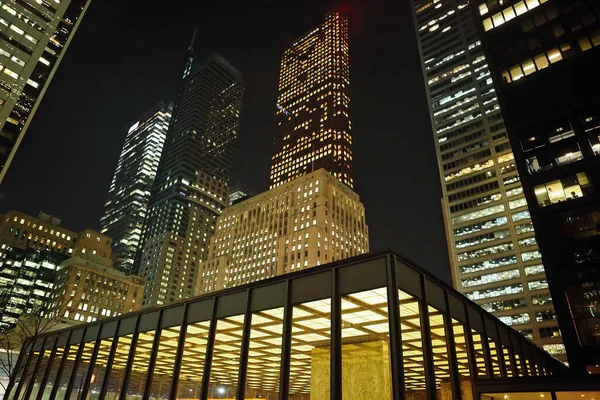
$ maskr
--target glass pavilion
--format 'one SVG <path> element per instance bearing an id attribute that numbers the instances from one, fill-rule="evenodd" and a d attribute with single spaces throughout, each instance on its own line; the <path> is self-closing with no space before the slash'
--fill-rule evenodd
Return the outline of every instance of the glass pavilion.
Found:
<path id="1" fill-rule="evenodd" d="M 297 400 L 352 399 L 471 400 L 478 382 L 532 377 L 561 376 L 569 371 L 565 366 L 457 292 L 400 255 L 390 251 L 360 256 L 171 304 L 46 334 L 36 339 L 19 358 L 26 366 L 8 387 L 8 398 L 45 400 L 74 399 L 146 400 L 153 399 L 291 399 Z"/>

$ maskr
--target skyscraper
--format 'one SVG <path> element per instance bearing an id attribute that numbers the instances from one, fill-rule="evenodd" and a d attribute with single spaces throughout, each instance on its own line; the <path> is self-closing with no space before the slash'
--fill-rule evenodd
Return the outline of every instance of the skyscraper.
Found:
<path id="1" fill-rule="evenodd" d="M 295 41 L 284 51 L 280 72 L 276 115 L 277 131 L 275 141 L 275 153 L 272 158 L 270 178 L 270 188 L 276 187 L 312 171 L 323 168 L 349 187 L 353 188 L 352 163 L 352 144 L 350 110 L 350 79 L 349 58 L 348 19 L 340 12 L 327 13 L 323 24 L 313 29 Z"/>
<path id="2" fill-rule="evenodd" d="M 2 2 L 0 9 L 0 18 L 3 33 L 0 37 L 0 98 L 0 182 L 2 181 L 35 112 L 66 50 L 69 45 L 91 0 L 33 1 L 20 1 Z"/>
<path id="3" fill-rule="evenodd" d="M 600 196 L 600 79 L 597 74 L 600 63 L 600 6 L 598 1 L 548 0 L 506 1 L 502 3 L 481 0 L 472 4 L 502 109 L 517 164 L 537 235 L 570 365 L 581 372 L 600 373 Z"/>
<path id="4" fill-rule="evenodd" d="M 214 232 L 216 219 L 228 202 L 228 187 L 233 165 L 243 91 L 242 74 L 220 55 L 213 53 L 200 63 L 190 58 L 186 67 L 182 84 L 168 132 L 149 207 L 148 221 L 144 230 L 136 267 L 137 274 L 147 279 L 143 305 L 161 304 L 193 295 L 201 260 L 206 258 L 210 238 Z"/>
<path id="5" fill-rule="evenodd" d="M 322 168 L 261 194 L 245 200 L 226 208 L 217 222 L 216 232 L 211 239 L 207 260 L 203 263 L 197 293 L 200 294 L 248 283 L 320 265 L 369 252 L 368 230 L 365 220 L 365 210 L 357 194 Z"/>
<path id="6" fill-rule="evenodd" d="M 153 186 L 172 112 L 173 104 L 161 102 L 140 116 L 139 120 L 131 126 L 127 134 L 110 187 L 103 217 L 101 218 L 102 232 L 113 238 L 113 246 L 117 259 L 115 267 L 124 272 L 131 274 L 137 250 L 139 245 Z"/>
<path id="7" fill-rule="evenodd" d="M 467 0 L 413 0 L 413 14 L 426 87 L 443 192 L 442 202 L 454 283 L 458 290 L 509 325 L 559 357 L 565 354 L 533 225 L 496 95 L 476 25 Z"/>

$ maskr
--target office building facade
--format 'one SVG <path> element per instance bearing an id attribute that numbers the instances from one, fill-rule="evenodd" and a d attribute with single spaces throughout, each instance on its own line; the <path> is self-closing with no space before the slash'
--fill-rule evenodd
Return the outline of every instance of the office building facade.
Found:
<path id="1" fill-rule="evenodd" d="M 126 273 L 132 272 L 135 259 L 147 213 L 152 190 L 172 113 L 173 105 L 165 102 L 161 102 L 140 116 L 139 120 L 129 128 L 110 187 L 103 217 L 101 218 L 102 232 L 112 237 L 114 252 L 117 258 L 116 268 Z"/>
<path id="2" fill-rule="evenodd" d="M 597 187 L 600 182 L 600 103 L 597 67 L 600 63 L 600 6 L 597 1 L 527 0 L 528 1 L 474 2 L 472 10 L 482 37 L 513 149 L 538 239 L 570 365 L 580 371 L 600 373 L 600 265 L 599 250 L 600 192 Z"/>
<path id="3" fill-rule="evenodd" d="M 27 366 L 19 376 L 14 376 L 8 388 L 8 398 L 33 398 L 126 399 L 290 399 L 294 400 L 385 399 L 436 399 L 473 400 L 482 382 L 502 382 L 504 391 L 514 391 L 530 380 L 557 380 L 569 371 L 565 366 L 457 292 L 401 256 L 387 252 L 359 256 L 165 306 L 39 336 L 27 351 L 23 351 L 19 361 Z M 505 400 L 512 398 L 503 392 Z"/>
<path id="4" fill-rule="evenodd" d="M 69 256 L 53 251 L 15 248 L 4 245 L 0 252 L 0 330 L 7 330 L 15 326 L 21 316 L 25 314 L 46 312 L 51 313 L 48 301 L 50 297 L 60 264 Z"/>
<path id="5" fill-rule="evenodd" d="M 564 351 L 546 276 L 529 211 L 504 123 L 477 28 L 477 22 L 472 14 L 467 0 L 421 0 L 412 2 L 416 32 L 426 87 L 443 192 L 442 205 L 453 278 L 455 287 L 469 298 L 556 356 L 564 358 Z"/>
<path id="6" fill-rule="evenodd" d="M 63 261 L 59 266 L 50 295 L 50 309 L 54 310 L 61 317 L 62 321 L 71 323 L 92 322 L 100 319 L 119 315 L 140 309 L 143 295 L 144 283 L 143 279 L 134 275 L 127 275 L 116 269 L 111 247 L 112 239 L 89 228 L 80 233 L 71 258 Z"/>
<path id="7" fill-rule="evenodd" d="M 167 136 L 149 207 L 148 218 L 138 253 L 135 269 L 138 275 L 146 279 L 144 305 L 156 305 L 192 296 L 196 285 L 201 261 L 206 258 L 210 238 L 214 232 L 217 218 L 228 204 L 229 184 L 233 166 L 243 91 L 243 85 L 240 72 L 221 56 L 217 54 L 212 54 L 200 63 L 194 62 L 184 77 Z"/>
<path id="8" fill-rule="evenodd" d="M 353 163 L 351 125 L 348 21 L 345 15 L 339 12 L 331 12 L 326 15 L 324 22 L 295 41 L 284 52 L 281 64 L 277 99 L 275 153 L 272 158 L 270 177 L 270 188 L 276 187 L 322 167 L 334 175 L 339 181 L 352 188 L 353 182 L 352 167 Z"/>
<path id="9" fill-rule="evenodd" d="M 74 35 L 91 0 L 36 1 L 24 0 L 20 1 L 3 2 L 0 8 L 0 14 L 2 34 L 0 38 L 0 123 L 0 183 L 4 178 L 8 168 L 39 105 Z"/>
<path id="10" fill-rule="evenodd" d="M 202 265 L 197 294 L 201 294 L 253 282 L 355 256 L 369 252 L 368 230 L 365 220 L 365 210 L 357 194 L 337 180 L 334 176 L 323 169 L 320 169 L 227 208 L 217 221 L 216 231 L 211 240 L 207 259 Z"/>
<path id="11" fill-rule="evenodd" d="M 76 232 L 67 229 L 61 226 L 61 220 L 53 216 L 40 212 L 37 218 L 24 213 L 12 210 L 0 216 L 0 245 L 21 249 L 48 250 L 67 255 L 71 255 L 78 236 Z"/>
<path id="12" fill-rule="evenodd" d="M 39 219 L 12 211 L 5 215 L 10 217 L 4 219 L 4 226 L 0 227 L 2 242 L 0 246 L 0 329 L 12 328 L 23 314 L 37 313 L 50 315 L 59 322 L 73 322 L 68 312 L 65 316 L 62 308 L 68 310 L 67 305 L 55 301 L 57 291 L 62 287 L 62 277 L 69 275 L 73 265 L 95 267 L 104 272 L 106 280 L 107 268 L 112 269 L 113 261 L 111 257 L 111 239 L 91 229 L 87 229 L 78 234 L 68 231 L 73 237 L 65 235 L 65 230 L 59 226 L 60 222 L 57 218 L 42 214 Z M 82 289 L 82 285 L 75 284 L 68 293 L 74 294 Z M 125 278 L 123 275 L 122 280 L 134 280 L 139 283 L 141 279 L 137 277 Z M 44 234 L 49 236 L 34 236 L 28 229 L 32 230 L 38 235 Z M 103 295 L 106 286 L 100 286 Z M 85 321 L 77 317 L 76 321 L 80 322 Z M 6 226 L 8 235 L 4 234 Z M 69 299 L 77 301 L 77 297 Z"/>

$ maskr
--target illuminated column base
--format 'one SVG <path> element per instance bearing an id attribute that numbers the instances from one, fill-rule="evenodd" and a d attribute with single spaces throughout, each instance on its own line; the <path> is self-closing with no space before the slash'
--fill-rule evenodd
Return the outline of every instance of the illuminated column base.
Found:
<path id="1" fill-rule="evenodd" d="M 389 343 L 382 341 L 351 343 L 342 345 L 342 400 L 379 400 L 391 397 L 391 378 L 389 354 Z M 319 347 L 312 350 L 311 375 L 311 400 L 330 400 L 330 347 Z"/>
<path id="2" fill-rule="evenodd" d="M 461 392 L 462 400 L 473 400 L 473 396 L 472 383 L 470 379 L 463 376 L 460 381 L 461 387 Z M 450 380 L 443 380 L 441 383 L 441 400 L 451 400 L 453 399 L 452 395 L 452 391 L 451 384 Z"/>

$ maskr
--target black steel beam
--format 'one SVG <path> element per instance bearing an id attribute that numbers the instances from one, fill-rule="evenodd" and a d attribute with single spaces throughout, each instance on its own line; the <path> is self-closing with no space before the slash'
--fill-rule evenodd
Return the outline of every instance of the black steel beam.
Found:
<path id="1" fill-rule="evenodd" d="M 332 277 L 331 304 L 331 336 L 330 359 L 330 400 L 337 400 L 342 399 L 342 349 L 341 326 L 342 322 L 341 313 L 341 298 L 339 290 L 338 268 L 331 269 Z"/>
<path id="2" fill-rule="evenodd" d="M 393 254 L 388 256 L 387 263 L 387 283 L 388 315 L 390 335 L 391 371 L 392 375 L 392 400 L 405 400 L 405 381 L 402 343 L 401 320 L 398 289 L 396 275 L 396 258 Z"/>
<path id="3" fill-rule="evenodd" d="M 176 357 L 174 362 L 173 373 L 170 391 L 169 395 L 169 399 L 178 399 L 179 378 L 182 362 L 183 355 L 185 347 L 185 342 L 187 331 L 187 318 L 189 306 L 188 302 L 184 307 L 183 319 L 182 320 L 183 322 L 180 330 L 180 334 L 178 340 L 178 345 L 176 353 Z"/>
<path id="4" fill-rule="evenodd" d="M 210 375 L 211 371 L 213 354 L 214 350 L 214 344 L 216 333 L 217 317 L 216 319 L 217 307 L 217 297 L 213 297 L 213 301 L 211 317 L 209 331 L 207 339 L 207 343 L 205 359 L 202 382 L 201 385 L 200 400 L 207 400 L 208 396 L 208 392 L 210 381 Z"/>

